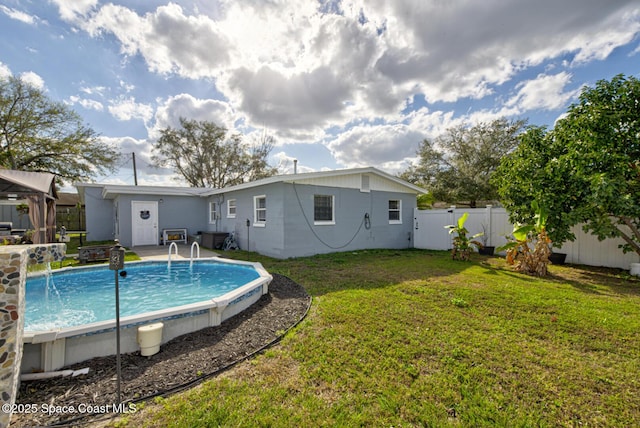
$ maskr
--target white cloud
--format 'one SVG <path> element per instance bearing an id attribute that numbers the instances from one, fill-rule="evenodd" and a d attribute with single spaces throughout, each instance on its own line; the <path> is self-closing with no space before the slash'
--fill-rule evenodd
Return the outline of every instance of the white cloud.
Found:
<path id="1" fill-rule="evenodd" d="M 0 62 L 0 78 L 8 78 L 12 76 L 12 73 L 10 69 L 7 65 Z"/>
<path id="2" fill-rule="evenodd" d="M 506 108 L 515 108 L 514 114 L 520 114 L 528 111 L 539 110 L 553 110 L 562 108 L 573 97 L 580 91 L 578 90 L 563 92 L 566 85 L 570 83 L 572 77 L 570 73 L 564 71 L 554 75 L 540 74 L 536 79 L 520 82 L 517 86 L 519 92 L 505 103 Z"/>
<path id="3" fill-rule="evenodd" d="M 44 81 L 41 76 L 34 72 L 22 72 L 19 77 L 22 81 L 38 89 L 43 90 L 45 89 L 45 85 Z"/>
<path id="4" fill-rule="evenodd" d="M 221 1 L 213 19 L 199 13 L 195 6 L 190 14 L 173 2 L 142 15 L 124 6 L 108 4 L 102 6 L 83 22 L 83 27 L 93 35 L 112 33 L 120 43 L 124 55 L 142 55 L 151 71 L 163 74 L 174 73 L 193 79 L 205 77 L 213 79 L 235 110 L 247 115 L 250 124 L 277 128 L 279 134 L 289 136 L 318 135 L 318 130 L 331 126 L 341 126 L 351 121 L 355 113 L 360 117 L 385 117 L 398 113 L 407 98 L 422 92 L 429 102 L 454 102 L 462 98 L 480 99 L 492 95 L 496 87 L 510 80 L 522 69 L 570 52 L 574 53 L 576 62 L 604 58 L 616 47 L 629 42 L 639 30 L 640 22 L 636 6 L 592 0 L 579 2 L 547 0 L 533 4 L 493 0 L 480 3 L 466 2 L 448 3 L 411 0 L 388 2 L 380 0 L 340 3 L 341 14 L 321 13 L 322 4 L 307 1 L 279 2 Z M 96 2 L 86 1 L 73 12 L 77 16 L 96 8 Z M 57 1 L 71 9 L 70 3 Z"/>
<path id="5" fill-rule="evenodd" d="M 176 73 L 191 78 L 212 76 L 219 65 L 227 62 L 229 46 L 224 35 L 213 21 L 205 16 L 186 16 L 180 6 L 174 3 L 158 7 L 154 13 L 148 13 L 142 16 L 127 8 L 109 3 L 100 8 L 100 10 L 82 25 L 93 37 L 105 32 L 111 33 L 120 41 L 122 52 L 127 55 L 141 54 L 152 71 L 163 74 Z"/>
<path id="6" fill-rule="evenodd" d="M 121 82 L 120 90 L 126 93 L 108 108 L 118 120 L 144 119 L 149 131 L 149 140 L 157 138 L 159 129 L 178 125 L 178 117 L 212 121 L 230 129 L 269 129 L 279 144 L 325 141 L 338 163 L 345 166 L 384 165 L 390 170 L 398 169 L 413 157 L 418 143 L 464 121 L 483 122 L 505 115 L 516 116 L 537 110 L 560 110 L 577 92 L 567 89 L 572 79 L 572 69 L 608 57 L 615 48 L 630 43 L 640 31 L 640 10 L 636 1 L 568 0 L 542 0 L 535 2 L 488 0 L 481 2 L 427 2 L 423 0 L 353 0 L 342 2 L 226 0 L 145 7 L 143 13 L 115 3 L 98 4 L 97 0 L 55 0 L 63 17 L 92 36 L 114 39 L 126 59 L 135 56 L 143 59 L 149 71 L 165 77 L 206 81 L 222 95 L 221 100 L 201 99 L 198 95 L 165 93 L 155 107 L 136 103 L 132 96 L 138 88 Z M 517 85 L 508 99 L 496 97 L 523 71 L 542 64 L 547 72 Z M 413 97 L 423 94 L 427 103 L 452 103 L 438 112 L 425 109 L 401 114 Z M 491 106 L 454 117 L 454 103 L 481 99 Z M 107 89 L 85 88 L 86 94 L 103 96 Z M 279 159 L 289 159 L 283 151 Z"/>
<path id="7" fill-rule="evenodd" d="M 294 169 L 298 173 L 314 172 L 314 169 L 299 162 L 295 157 L 287 155 L 283 150 L 272 155 L 271 157 L 274 162 L 279 174 L 290 174 L 294 173 Z"/>
<path id="8" fill-rule="evenodd" d="M 135 88 L 135 85 L 133 85 L 129 83 L 122 80 L 120 80 L 119 85 L 126 93 L 132 92 Z"/>
<path id="9" fill-rule="evenodd" d="M 577 64 L 589 62 L 596 60 L 602 60 L 608 57 L 615 48 L 624 45 L 633 41 L 638 31 L 640 31 L 640 9 L 636 8 L 628 12 L 624 13 L 622 17 L 614 16 L 608 16 L 595 26 L 591 33 L 582 34 L 578 35 L 572 43 L 578 51 L 574 60 Z"/>
<path id="10" fill-rule="evenodd" d="M 86 109 L 100 111 L 104 110 L 104 107 L 102 103 L 98 101 L 90 99 L 81 99 L 80 101 L 79 99 L 79 104 Z"/>
<path id="11" fill-rule="evenodd" d="M 28 24 L 32 25 L 36 23 L 37 17 L 28 14 L 18 10 L 10 8 L 4 5 L 0 5 L 0 11 L 6 15 L 10 18 Z"/>
<path id="12" fill-rule="evenodd" d="M 145 124 L 149 122 L 153 116 L 153 107 L 147 104 L 136 103 L 134 97 L 124 98 L 126 97 L 121 97 L 111 101 L 108 110 L 117 120 L 124 121 L 139 119 L 143 120 Z"/>
<path id="13" fill-rule="evenodd" d="M 185 185 L 183 182 L 176 184 L 176 177 L 173 169 L 155 167 L 151 161 L 152 151 L 152 145 L 145 139 L 136 139 L 129 137 L 107 137 L 101 136 L 101 140 L 104 144 L 117 147 L 122 155 L 117 176 L 106 177 L 102 182 L 114 184 L 133 184 L 135 179 L 135 175 L 139 176 L 138 184 L 143 185 L 167 186 L 179 184 Z M 134 174 L 132 153 L 135 153 L 135 164 L 136 170 Z"/>
<path id="14" fill-rule="evenodd" d="M 426 138 L 432 139 L 444 133 L 449 128 L 473 121 L 473 118 L 466 116 L 455 118 L 453 111 L 430 111 L 426 108 L 421 108 L 406 115 L 401 119 L 386 122 L 378 121 L 374 124 L 364 124 L 351 127 L 326 144 L 340 164 L 346 167 L 376 166 L 393 174 L 403 172 L 416 158 L 416 152 L 420 143 Z"/>
<path id="15" fill-rule="evenodd" d="M 81 98 L 77 96 L 71 96 L 68 101 L 72 104 L 79 104 L 84 108 L 88 110 L 103 111 L 104 107 L 102 103 L 93 99 Z"/>
<path id="16" fill-rule="evenodd" d="M 91 12 L 98 4 L 98 0 L 52 0 L 50 1 L 58 6 L 58 7 L 61 18 L 70 22 L 75 22 L 83 18 Z"/>
<path id="17" fill-rule="evenodd" d="M 123 155 L 123 159 L 121 163 L 126 167 L 132 167 L 131 153 L 136 153 L 136 167 L 146 172 L 150 172 L 153 168 L 151 166 L 152 146 L 146 139 L 135 139 L 131 137 L 101 137 L 102 141 L 109 145 L 118 147 Z"/>
<path id="18" fill-rule="evenodd" d="M 422 132 L 425 138 L 434 138 L 441 134 L 445 133 L 447 129 L 459 125 L 467 120 L 468 120 L 464 115 L 454 119 L 454 111 L 435 111 L 431 112 L 426 108 L 422 108 L 406 115 L 405 121 L 410 129 Z"/>
<path id="19" fill-rule="evenodd" d="M 339 163 L 347 167 L 379 166 L 388 170 L 390 165 L 399 165 L 407 158 L 414 156 L 419 143 L 425 138 L 424 134 L 403 124 L 389 124 L 376 126 L 366 125 L 356 126 L 339 135 L 336 139 L 330 142 L 328 146 Z"/>
<path id="20" fill-rule="evenodd" d="M 188 94 L 181 94 L 164 100 L 160 100 L 155 116 L 155 123 L 154 127 L 150 132 L 150 138 L 154 139 L 159 137 L 160 130 L 169 127 L 179 127 L 179 117 L 202 121 L 210 121 L 235 133 L 235 124 L 236 116 L 230 106 L 226 103 L 222 101 L 210 99 L 198 99 Z"/>
<path id="21" fill-rule="evenodd" d="M 491 94 L 495 86 L 501 85 L 514 77 L 520 70 L 566 54 L 575 54 L 575 62 L 588 61 L 605 58 L 614 48 L 628 43 L 639 30 L 640 22 L 637 5 L 630 1 L 614 3 L 592 0 L 585 2 L 543 0 L 535 3 L 498 1 L 441 3 L 417 1 L 394 2 L 368 1 L 361 4 L 366 15 L 379 22 L 388 17 L 383 39 L 387 46 L 376 67 L 397 85 L 416 84 L 416 92 L 423 92 L 429 101 L 455 101 L 464 97 L 481 98 Z"/>
<path id="22" fill-rule="evenodd" d="M 350 98 L 350 89 L 348 84 L 342 77 L 327 67 L 318 68 L 308 73 L 296 74 L 288 77 L 268 67 L 262 67 L 254 72 L 245 68 L 237 70 L 229 80 L 228 86 L 240 99 L 239 108 L 249 114 L 256 123 L 263 123 L 269 126 L 277 125 L 284 128 L 293 129 L 312 129 L 316 127 L 325 125 L 327 120 L 339 115 L 344 106 L 344 102 Z"/>
<path id="23" fill-rule="evenodd" d="M 80 90 L 85 93 L 89 95 L 96 95 L 103 96 L 107 89 L 105 86 L 96 86 L 94 87 L 81 87 Z"/>

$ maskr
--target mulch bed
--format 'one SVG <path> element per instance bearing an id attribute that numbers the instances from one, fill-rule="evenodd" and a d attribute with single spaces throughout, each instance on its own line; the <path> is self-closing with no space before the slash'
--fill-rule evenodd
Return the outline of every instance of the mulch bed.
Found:
<path id="1" fill-rule="evenodd" d="M 208 328 L 176 338 L 162 346 L 159 353 L 150 357 L 144 357 L 138 352 L 121 355 L 121 401 L 143 401 L 155 395 L 164 395 L 172 389 L 180 389 L 190 383 L 195 384 L 236 362 L 245 358 L 279 338 L 282 333 L 294 325 L 304 316 L 312 300 L 303 287 L 286 277 L 274 273 L 268 293 L 248 309 L 217 326 Z M 117 402 L 116 379 L 116 356 L 96 358 L 64 368 L 77 370 L 88 367 L 90 372 L 85 375 L 26 382 L 22 382 L 16 403 L 36 405 L 39 411 L 29 414 L 13 414 L 11 421 L 11 427 L 41 426 L 69 422 L 80 425 L 90 424 L 92 416 L 88 416 L 76 421 L 70 420 L 80 415 L 58 414 L 48 415 L 39 409 L 50 406 L 89 406 L 111 405 Z"/>

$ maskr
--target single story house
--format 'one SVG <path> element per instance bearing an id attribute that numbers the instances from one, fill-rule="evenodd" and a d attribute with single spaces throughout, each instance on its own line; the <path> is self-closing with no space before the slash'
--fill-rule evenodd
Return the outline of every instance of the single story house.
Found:
<path id="1" fill-rule="evenodd" d="M 87 236 L 87 241 L 102 241 L 118 239 L 123 246 L 130 247 L 149 245 L 158 245 L 161 241 L 163 231 L 180 228 L 192 233 L 207 229 L 207 198 L 200 197 L 202 193 L 211 189 L 203 188 L 146 186 L 119 185 L 84 183 L 78 183 L 76 186 L 81 202 L 85 207 L 85 216 Z"/>
<path id="2" fill-rule="evenodd" d="M 88 239 L 97 240 L 118 238 L 124 246 L 157 245 L 174 232 L 186 229 L 188 235 L 211 232 L 233 233 L 240 248 L 277 258 L 297 257 L 324 253 L 374 248 L 407 248 L 413 246 L 413 216 L 417 194 L 426 193 L 423 189 L 373 167 L 281 175 L 220 189 L 78 184 L 77 188 L 85 205 Z"/>

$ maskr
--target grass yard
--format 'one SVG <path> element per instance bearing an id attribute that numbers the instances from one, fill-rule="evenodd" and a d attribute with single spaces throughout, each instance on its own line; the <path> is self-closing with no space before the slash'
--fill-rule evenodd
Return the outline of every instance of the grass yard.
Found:
<path id="1" fill-rule="evenodd" d="M 413 250 L 397 251 L 361 251 L 288 260 L 276 260 L 244 252 L 229 253 L 232 257 L 260 261 L 271 272 L 281 273 L 304 285 L 314 299 L 309 315 L 281 344 L 188 392 L 140 405 L 141 410 L 117 421 L 118 426 L 268 426 L 279 427 L 304 426 L 514 426 L 640 426 L 640 282 L 622 271 L 551 265 L 549 278 L 539 279 L 515 273 L 500 259 L 475 256 L 472 262 L 452 262 L 448 253 Z"/>

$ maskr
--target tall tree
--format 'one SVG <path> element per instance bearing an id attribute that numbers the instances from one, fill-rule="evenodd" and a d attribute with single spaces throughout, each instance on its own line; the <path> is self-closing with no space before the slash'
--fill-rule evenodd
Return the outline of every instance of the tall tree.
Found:
<path id="1" fill-rule="evenodd" d="M 570 171 L 561 171 L 557 160 L 566 152 L 564 146 L 555 142 L 545 126 L 529 126 L 519 137 L 520 142 L 515 150 L 503 158 L 491 180 L 497 189 L 500 201 L 509 212 L 510 221 L 515 224 L 533 224 L 536 213 L 531 204 L 533 200 L 549 213 L 545 226 L 546 232 L 555 246 L 561 246 L 564 241 L 576 239 L 569 229 L 573 221 L 569 216 L 576 201 L 576 196 L 580 195 L 581 189 L 575 187 L 575 183 L 566 179 L 571 175 Z"/>
<path id="2" fill-rule="evenodd" d="M 526 120 L 516 120 L 512 121 L 502 118 L 488 123 L 481 123 L 474 126 L 462 125 L 449 128 L 445 134 L 433 140 L 425 139 L 420 145 L 417 153 L 420 158 L 417 165 L 411 167 L 401 175 L 404 179 L 422 186 L 429 190 L 437 200 L 448 202 L 465 203 L 474 208 L 479 200 L 495 200 L 498 196 L 494 185 L 490 183 L 490 177 L 498 166 L 502 157 L 514 150 L 517 145 L 517 136 L 526 124 Z"/>
<path id="3" fill-rule="evenodd" d="M 275 175 L 276 169 L 268 165 L 267 158 L 274 145 L 272 137 L 264 137 L 258 144 L 250 145 L 243 143 L 240 135 L 235 134 L 228 137 L 226 129 L 208 121 L 189 120 L 185 118 L 180 118 L 180 128 L 167 127 L 161 131 L 161 135 L 154 148 L 155 152 L 152 159 L 156 166 L 168 166 L 172 168 L 186 180 L 191 186 L 221 188 Z"/>
<path id="4" fill-rule="evenodd" d="M 64 181 L 89 180 L 100 174 L 114 170 L 120 154 L 117 150 L 101 141 L 92 129 L 84 125 L 79 115 L 62 103 L 52 101 L 41 90 L 26 83 L 19 78 L 13 76 L 6 78 L 0 78 L 0 168 L 53 173 Z"/>
<path id="5" fill-rule="evenodd" d="M 618 75 L 610 81 L 599 80 L 593 88 L 583 88 L 578 101 L 570 106 L 565 117 L 559 120 L 552 131 L 529 130 L 524 136 L 532 144 L 521 144 L 513 154 L 505 159 L 495 177 L 502 200 L 514 219 L 532 217 L 529 204 L 532 199 L 538 199 L 549 208 L 549 222 L 554 221 L 556 225 L 549 231 L 556 236 L 556 244 L 565 239 L 574 239 L 569 227 L 582 222 L 585 231 L 589 231 L 599 238 L 620 237 L 624 241 L 623 252 L 634 251 L 640 255 L 640 82 L 637 78 Z"/>

